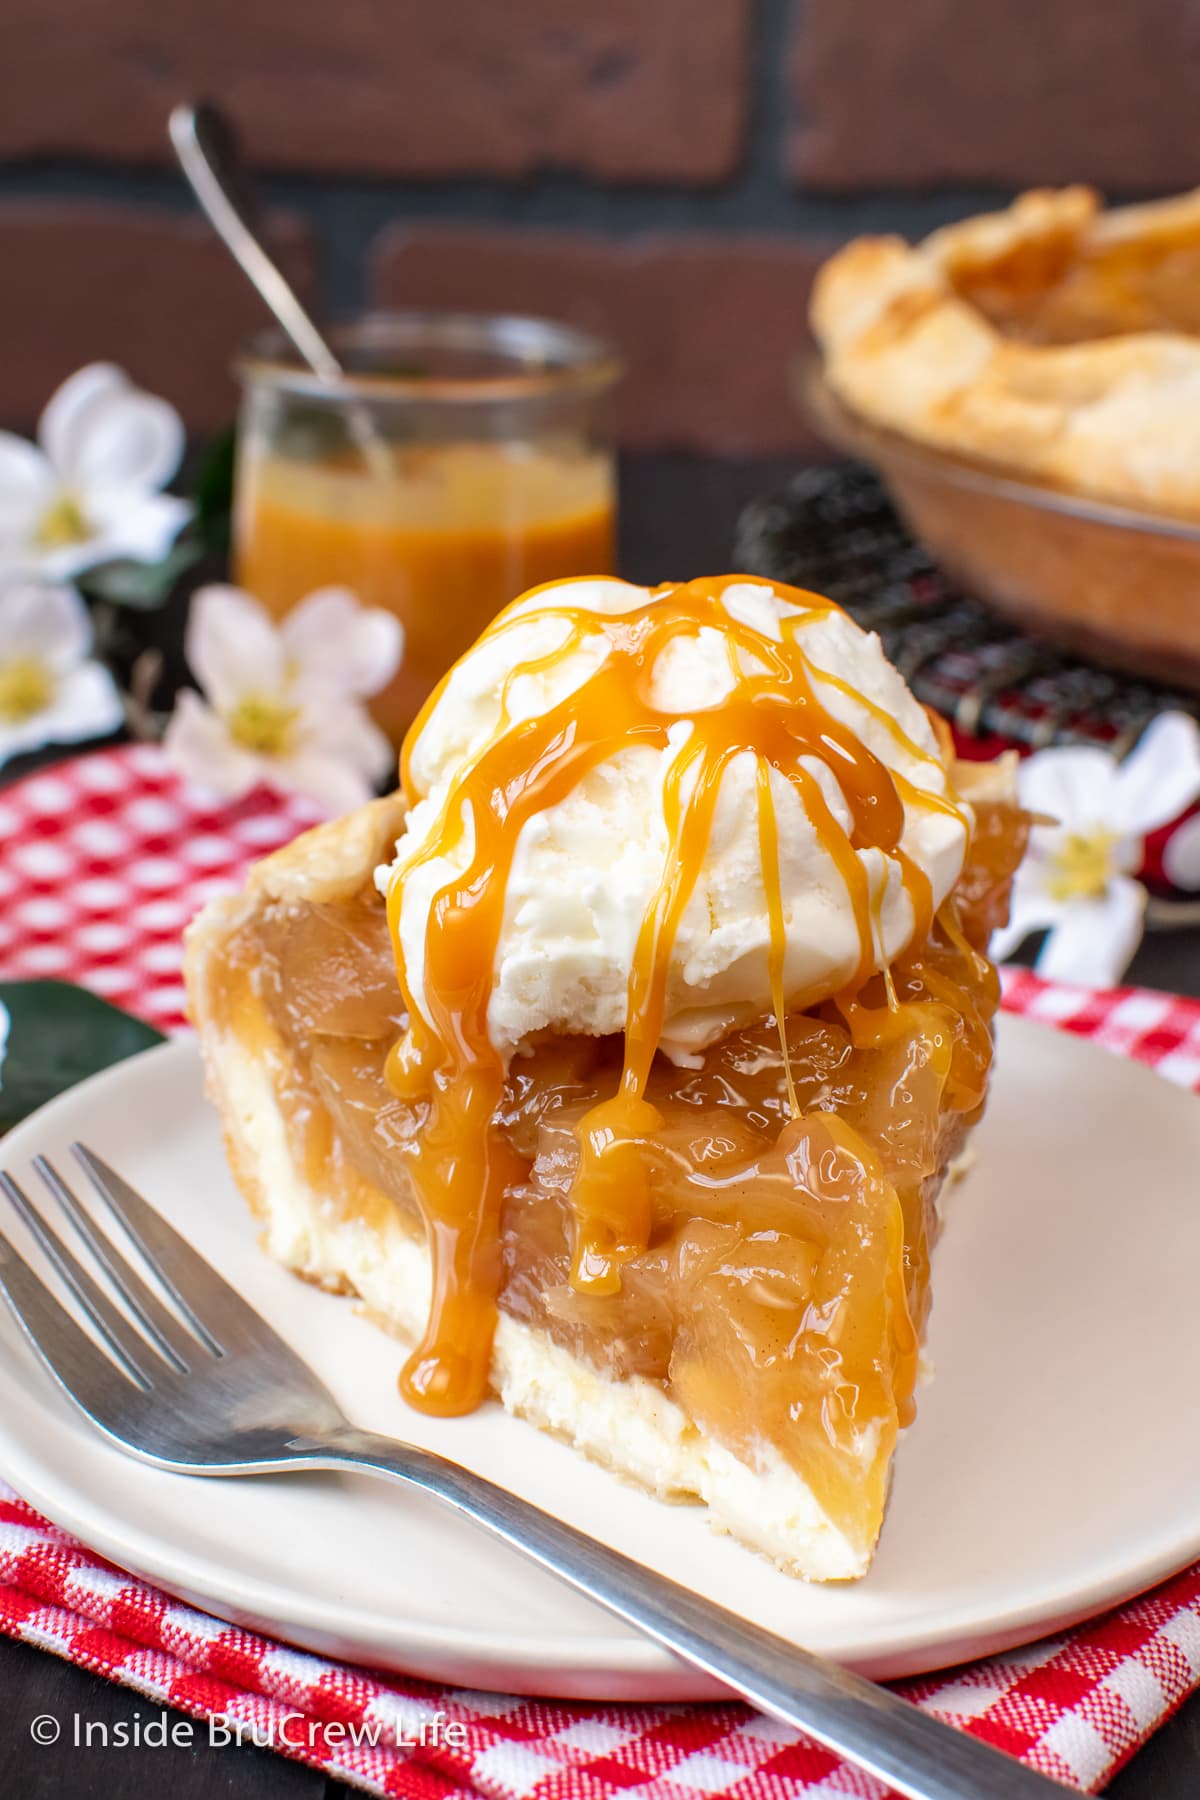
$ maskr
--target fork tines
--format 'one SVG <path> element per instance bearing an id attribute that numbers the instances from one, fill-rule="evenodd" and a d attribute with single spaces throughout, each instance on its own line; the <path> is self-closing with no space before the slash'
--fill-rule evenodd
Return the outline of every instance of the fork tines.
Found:
<path id="1" fill-rule="evenodd" d="M 75 1143 L 71 1150 L 115 1229 L 103 1230 L 60 1171 L 43 1156 L 33 1157 L 32 1167 L 51 1204 L 36 1203 L 12 1173 L 0 1172 L 0 1191 L 18 1216 L 32 1247 L 28 1257 L 0 1230 L 0 1292 L 33 1350 L 70 1398 L 98 1425 L 128 1449 L 161 1466 L 232 1474 L 295 1458 L 295 1442 L 348 1425 L 335 1399 L 309 1366 L 255 1309 L 127 1182 L 92 1150 Z"/>
<path id="2" fill-rule="evenodd" d="M 0 1187 L 35 1244 L 119 1368 L 140 1388 L 150 1389 L 156 1364 L 184 1375 L 200 1353 L 219 1354 L 215 1339 L 167 1282 L 162 1283 L 179 1312 L 172 1310 L 109 1236 L 100 1230 L 67 1182 L 44 1156 L 33 1158 L 34 1170 L 57 1207 L 67 1232 L 56 1229 L 10 1172 L 0 1170 Z M 0 1232 L 6 1262 L 0 1264 L 0 1280 L 27 1331 L 37 1338 L 33 1316 L 24 1316 L 32 1301 L 34 1313 L 45 1323 L 70 1318 L 9 1240 Z M 119 1180 L 100 1160 L 77 1145 L 75 1153 L 109 1212 L 162 1281 L 162 1276 L 143 1246 L 122 1202 Z M 119 1308 L 79 1254 L 80 1249 L 101 1270 L 126 1310 Z M 24 1291 L 21 1302 L 12 1290 L 15 1282 Z"/>

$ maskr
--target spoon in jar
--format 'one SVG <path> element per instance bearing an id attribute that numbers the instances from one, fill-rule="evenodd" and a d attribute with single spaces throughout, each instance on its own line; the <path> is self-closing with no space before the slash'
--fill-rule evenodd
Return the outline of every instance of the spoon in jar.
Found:
<path id="1" fill-rule="evenodd" d="M 179 104 L 170 113 L 168 127 L 171 142 L 183 172 L 204 213 L 305 363 L 331 388 L 344 384 L 346 372 L 287 280 L 266 251 L 252 223 L 255 210 L 246 173 L 231 126 L 223 114 L 209 103 Z M 394 472 L 391 452 L 368 409 L 358 402 L 346 404 L 347 427 L 373 475 L 388 477 Z"/>

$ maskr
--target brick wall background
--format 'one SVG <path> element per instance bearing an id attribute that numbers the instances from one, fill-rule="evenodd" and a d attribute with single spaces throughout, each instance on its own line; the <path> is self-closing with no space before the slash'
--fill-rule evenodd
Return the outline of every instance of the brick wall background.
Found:
<path id="1" fill-rule="evenodd" d="M 338 0 L 202 0 L 6 0 L 0 79 L 0 421 L 27 428 L 55 382 L 88 357 L 109 356 L 177 403 L 200 432 L 223 423 L 235 404 L 226 366 L 235 343 L 260 320 L 257 302 L 195 215 L 166 147 L 165 118 L 177 98 L 208 95 L 227 105 L 259 170 L 282 260 L 324 314 L 392 301 L 519 308 L 574 317 L 613 336 L 629 358 L 621 431 L 630 446 L 740 454 L 792 452 L 806 441 L 785 389 L 788 363 L 802 341 L 807 282 L 828 248 L 865 229 L 919 233 L 1039 181 L 1091 179 L 1116 195 L 1134 195 L 1200 184 L 1200 0 L 803 0 Z"/>

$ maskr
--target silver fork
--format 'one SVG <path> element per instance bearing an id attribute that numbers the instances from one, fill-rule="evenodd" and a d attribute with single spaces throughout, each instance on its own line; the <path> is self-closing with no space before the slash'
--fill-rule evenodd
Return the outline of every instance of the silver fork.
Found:
<path id="1" fill-rule="evenodd" d="M 316 1469 L 355 1470 L 389 1477 L 437 1498 L 751 1702 L 877 1775 L 912 1800 L 1031 1800 L 1064 1790 L 1005 1755 L 935 1720 L 881 1687 L 742 1619 L 440 1455 L 355 1428 L 316 1374 L 139 1194 L 92 1151 L 77 1143 L 72 1150 L 99 1197 L 155 1277 L 151 1284 L 92 1217 L 57 1171 L 41 1156 L 32 1164 L 68 1229 L 56 1230 L 9 1173 L 0 1172 L 0 1186 L 94 1334 L 86 1331 L 0 1231 L 0 1286 L 16 1320 L 44 1365 L 77 1407 L 119 1447 L 161 1468 L 191 1475 L 232 1476 Z M 91 1270 L 99 1264 L 122 1306 Z"/>

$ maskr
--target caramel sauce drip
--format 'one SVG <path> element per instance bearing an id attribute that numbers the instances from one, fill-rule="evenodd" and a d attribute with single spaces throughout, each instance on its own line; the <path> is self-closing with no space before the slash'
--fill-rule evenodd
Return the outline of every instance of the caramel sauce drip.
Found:
<path id="1" fill-rule="evenodd" d="M 733 757 L 755 757 L 761 858 L 770 931 L 768 963 L 773 1005 L 784 1051 L 785 924 L 771 770 L 792 784 L 849 894 L 861 947 L 844 1002 L 847 1020 L 869 1028 L 855 997 L 879 964 L 882 885 L 870 883 L 859 852 L 876 848 L 898 866 L 912 908 L 915 944 L 924 940 L 934 919 L 930 883 L 901 848 L 906 806 L 958 808 L 899 779 L 819 700 L 818 680 L 862 697 L 809 662 L 802 644 L 805 623 L 836 608 L 818 595 L 782 590 L 805 611 L 782 621 L 778 644 L 725 612 L 723 594 L 738 576 L 660 587 L 642 605 L 614 618 L 571 605 L 569 582 L 535 590 L 536 607 L 500 617 L 485 636 L 500 637 L 536 617 L 562 623 L 562 641 L 552 653 L 514 664 L 507 681 L 558 664 L 600 633 L 608 640 L 606 658 L 573 692 L 542 715 L 510 724 L 505 706 L 494 737 L 452 784 L 436 827 L 388 893 L 388 917 L 410 1027 L 388 1057 L 387 1080 L 398 1097 L 427 1105 L 425 1126 L 409 1152 L 411 1171 L 430 1237 L 435 1282 L 428 1328 L 401 1375 L 402 1392 L 415 1407 L 444 1415 L 471 1410 L 486 1392 L 501 1273 L 499 1227 L 503 1196 L 521 1168 L 494 1122 L 506 1082 L 503 1059 L 489 1039 L 487 1017 L 512 857 L 524 822 L 563 800 L 592 768 L 630 745 L 667 748 L 669 728 L 684 716 L 691 728 L 664 773 L 667 864 L 639 928 L 629 986 L 623 1066 L 616 1093 L 588 1110 L 575 1127 L 579 1162 L 570 1194 L 576 1223 L 571 1287 L 596 1298 L 619 1293 L 622 1265 L 645 1250 L 652 1228 L 649 1149 L 662 1120 L 645 1094 L 663 1027 L 672 946 L 703 864 L 722 778 Z M 656 661 L 673 639 L 718 630 L 729 648 L 732 691 L 719 705 L 681 715 L 654 707 L 651 684 Z M 404 879 L 424 862 L 459 855 L 466 867 L 434 897 L 426 930 L 422 1017 L 408 979 L 398 933 Z M 836 776 L 853 822 L 846 832 L 831 812 L 805 758 L 827 763 Z M 412 749 L 443 689 L 437 689 L 405 742 L 401 780 L 413 801 Z M 908 752 L 940 769 L 937 757 L 911 743 L 884 710 L 870 707 Z M 847 1130 L 826 1119 L 845 1154 Z M 800 1115 L 788 1066 L 793 1123 Z"/>
<path id="2" fill-rule="evenodd" d="M 543 1034 L 509 1064 L 496 1124 L 524 1175 L 504 1196 L 500 1314 L 537 1331 L 614 1382 L 644 1378 L 679 1403 L 702 1431 L 754 1466 L 768 1446 L 801 1474 L 822 1506 L 855 1541 L 869 1541 L 878 1528 L 897 1429 L 913 1416 L 917 1344 L 930 1304 L 930 1251 L 938 1232 L 936 1194 L 984 1097 L 999 982 L 983 951 L 1004 907 L 1029 822 L 1012 804 L 980 799 L 964 869 L 924 944 L 905 950 L 889 972 L 873 976 L 860 991 L 853 1037 L 835 1000 L 788 1011 L 783 1035 L 768 1009 L 712 1044 L 697 1070 L 656 1056 L 645 1096 L 664 1121 L 644 1150 L 651 1174 L 654 1228 L 645 1251 L 622 1266 L 620 1292 L 599 1298 L 570 1286 L 577 1225 L 570 1192 L 580 1118 L 617 1091 L 624 1038 Z M 429 1104 L 395 1099 L 384 1080 L 384 1063 L 405 1019 L 384 903 L 372 881 L 383 841 L 363 854 L 360 885 L 334 902 L 285 900 L 256 911 L 209 969 L 203 1012 L 252 1048 L 270 1071 L 293 1155 L 327 1216 L 356 1222 L 372 1233 L 425 1230 L 408 1153 L 423 1135 Z"/>

